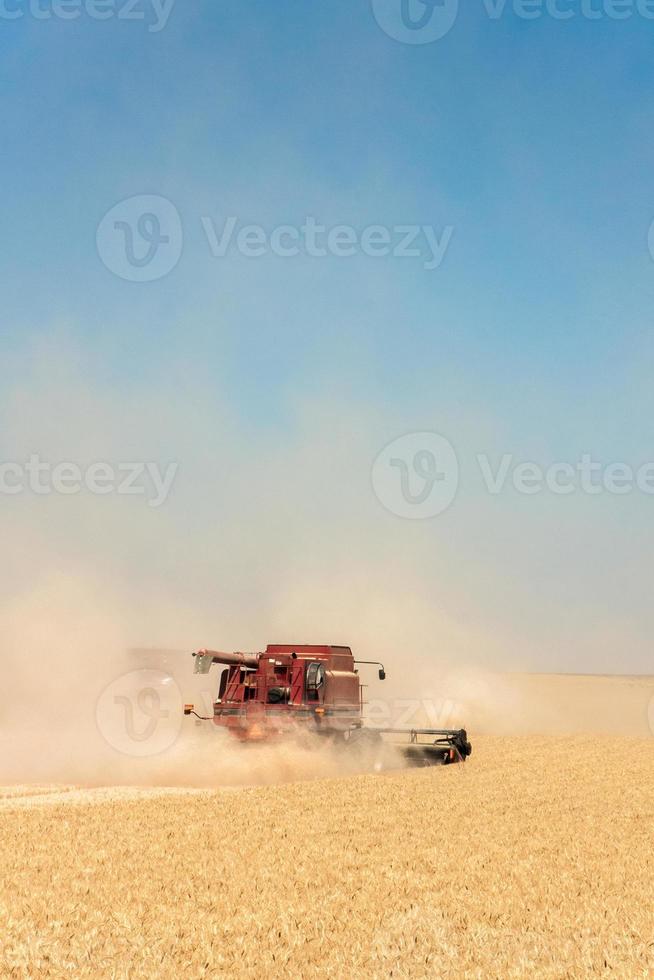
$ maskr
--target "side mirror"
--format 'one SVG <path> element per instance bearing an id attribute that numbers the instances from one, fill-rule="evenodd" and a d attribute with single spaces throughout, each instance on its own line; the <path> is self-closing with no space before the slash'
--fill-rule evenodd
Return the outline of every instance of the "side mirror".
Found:
<path id="1" fill-rule="evenodd" d="M 384 669 L 383 668 L 379 670 L 379 679 L 382 681 L 386 679 L 386 674 Z"/>

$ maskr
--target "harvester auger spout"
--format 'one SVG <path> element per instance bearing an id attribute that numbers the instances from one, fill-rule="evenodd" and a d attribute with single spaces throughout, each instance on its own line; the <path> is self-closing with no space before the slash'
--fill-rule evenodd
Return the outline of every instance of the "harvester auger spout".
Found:
<path id="1" fill-rule="evenodd" d="M 193 705 L 185 705 L 185 712 L 224 728 L 241 741 L 273 741 L 311 733 L 350 750 L 375 754 L 382 752 L 386 743 L 384 735 L 396 739 L 401 735 L 406 741 L 392 746 L 412 765 L 452 764 L 464 761 L 472 753 L 466 730 L 374 728 L 365 726 L 363 691 L 357 665 L 373 664 L 379 668 L 379 680 L 385 680 L 384 665 L 375 661 L 356 661 L 348 646 L 292 644 L 271 644 L 261 653 L 227 653 L 204 649 L 195 653 L 195 673 L 208 674 L 214 663 L 223 665 L 217 697 L 214 701 L 212 719 L 206 719 L 196 713 Z"/>
<path id="2" fill-rule="evenodd" d="M 195 673 L 208 673 L 210 668 L 214 664 L 220 664 L 234 666 L 240 666 L 255 669 L 258 665 L 261 654 L 255 653 L 239 653 L 241 652 L 228 653 L 203 649 L 192 655 L 196 658 Z"/>

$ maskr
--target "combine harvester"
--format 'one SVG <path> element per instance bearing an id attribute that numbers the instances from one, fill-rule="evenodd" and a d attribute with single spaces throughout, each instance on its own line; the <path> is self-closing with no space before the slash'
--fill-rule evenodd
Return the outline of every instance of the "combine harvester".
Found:
<path id="1" fill-rule="evenodd" d="M 323 645 L 269 645 L 263 653 L 226 653 L 204 650 L 195 653 L 195 674 L 208 674 L 213 664 L 224 664 L 212 718 L 199 715 L 192 704 L 185 705 L 185 713 L 226 729 L 241 742 L 266 742 L 299 737 L 307 733 L 326 739 L 330 744 L 369 755 L 379 754 L 387 742 L 382 736 L 392 736 L 393 746 L 412 766 L 446 765 L 465 761 L 472 751 L 465 729 L 456 730 L 376 728 L 365 727 L 363 717 L 363 690 L 356 664 L 378 666 L 380 681 L 385 679 L 385 670 L 381 662 L 355 661 L 350 647 Z"/>

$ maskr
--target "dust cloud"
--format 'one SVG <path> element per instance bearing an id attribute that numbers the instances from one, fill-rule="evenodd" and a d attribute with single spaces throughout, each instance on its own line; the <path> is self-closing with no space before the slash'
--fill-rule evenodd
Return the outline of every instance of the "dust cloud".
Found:
<path id="1" fill-rule="evenodd" d="M 384 759 L 365 758 L 305 737 L 287 744 L 242 746 L 212 724 L 183 716 L 183 704 L 193 702 L 199 714 L 210 714 L 219 673 L 196 677 L 189 649 L 134 649 L 135 629 L 116 597 L 92 584 L 60 574 L 48 577 L 37 592 L 2 604 L 3 697 L 0 703 L 0 785 L 59 784 L 86 786 L 214 787 L 275 783 L 401 766 L 401 759 L 388 746 Z M 654 694 L 654 682 L 646 678 L 575 677 L 494 673 L 469 666 L 427 663 L 417 655 L 409 676 L 378 682 L 374 668 L 360 667 L 363 679 L 369 681 L 365 716 L 372 727 L 468 728 L 474 740 L 474 734 L 574 734 L 579 733 L 648 734 L 647 704 Z M 392 647 L 363 645 L 362 659 L 392 660 Z M 166 626 L 178 637 L 181 625 L 175 630 L 169 607 Z"/>

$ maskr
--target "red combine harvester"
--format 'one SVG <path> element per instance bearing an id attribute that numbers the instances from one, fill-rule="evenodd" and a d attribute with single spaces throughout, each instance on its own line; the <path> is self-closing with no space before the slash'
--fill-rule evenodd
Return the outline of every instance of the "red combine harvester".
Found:
<path id="1" fill-rule="evenodd" d="M 472 753 L 466 730 L 371 728 L 363 725 L 363 690 L 356 664 L 378 666 L 380 681 L 386 677 L 382 663 L 355 660 L 350 648 L 343 645 L 269 645 L 262 653 L 226 653 L 204 650 L 195 653 L 195 673 L 207 674 L 214 663 L 224 665 L 212 719 L 199 715 L 192 704 L 185 705 L 185 713 L 225 728 L 241 742 L 267 742 L 297 736 L 309 732 L 352 749 L 374 749 L 383 745 L 382 736 L 402 737 L 407 741 L 395 746 L 410 763 L 416 765 L 450 764 L 463 761 Z"/>

